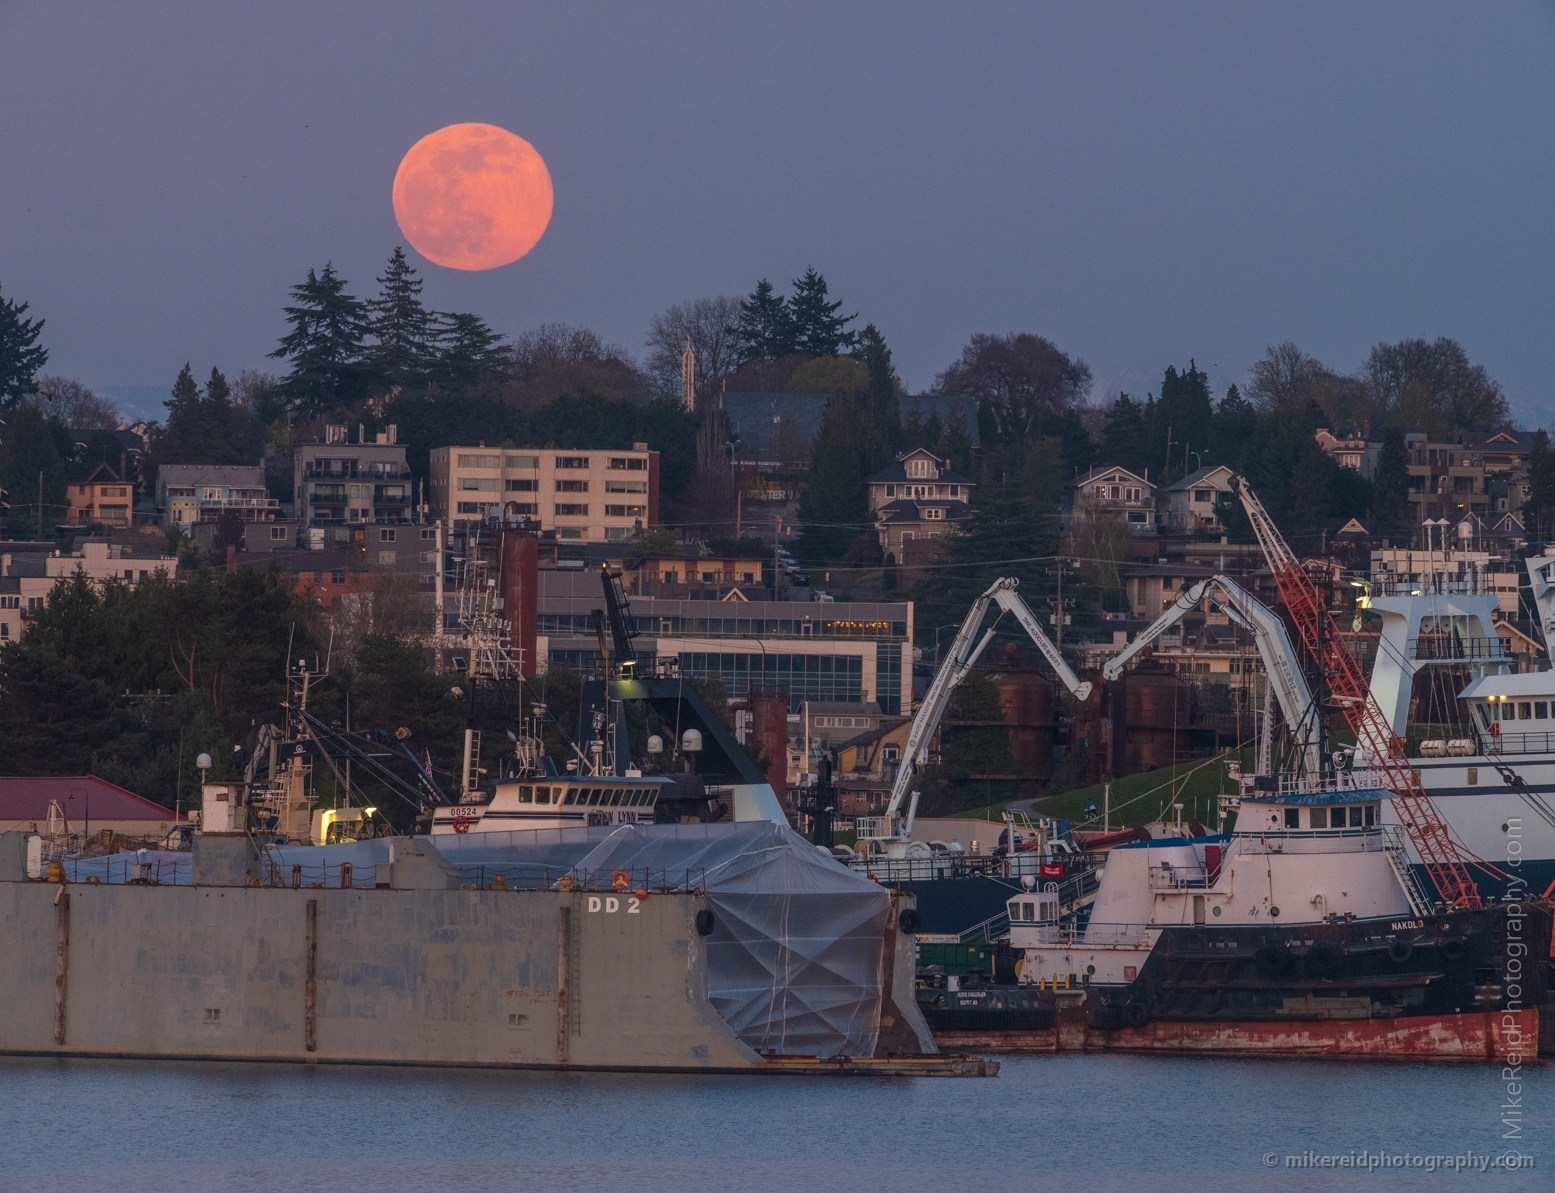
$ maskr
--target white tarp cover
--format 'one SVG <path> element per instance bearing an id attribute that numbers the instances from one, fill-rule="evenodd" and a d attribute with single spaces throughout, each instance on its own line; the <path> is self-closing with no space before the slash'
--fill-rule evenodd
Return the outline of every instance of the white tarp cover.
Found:
<path id="1" fill-rule="evenodd" d="M 845 868 L 785 825 L 762 821 L 719 826 L 621 827 L 577 863 L 578 876 L 616 871 L 700 870 L 705 873 L 705 894 L 716 923 L 707 944 L 709 999 L 743 1042 L 759 1051 L 785 1055 L 872 1056 L 877 1041 L 882 997 L 882 954 L 890 897 L 885 889 Z"/>

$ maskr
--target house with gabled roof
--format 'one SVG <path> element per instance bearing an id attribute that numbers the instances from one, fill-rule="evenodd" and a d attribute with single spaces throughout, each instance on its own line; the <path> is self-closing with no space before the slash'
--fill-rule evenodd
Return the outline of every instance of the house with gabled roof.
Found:
<path id="1" fill-rule="evenodd" d="M 899 455 L 895 462 L 865 480 L 869 509 L 884 554 L 902 565 L 922 564 L 938 553 L 947 532 L 968 517 L 970 496 L 975 482 L 952 469 L 950 459 L 941 459 L 922 447 Z"/>
<path id="2" fill-rule="evenodd" d="M 1200 468 L 1167 487 L 1160 501 L 1162 519 L 1165 529 L 1177 534 L 1205 534 L 1217 536 L 1226 532 L 1220 519 L 1218 505 L 1232 494 L 1233 470 L 1225 465 L 1212 465 Z"/>
<path id="3" fill-rule="evenodd" d="M 1120 466 L 1093 467 L 1066 487 L 1065 503 L 1066 527 L 1069 531 L 1097 516 L 1113 516 L 1123 522 L 1134 535 L 1152 535 L 1156 533 L 1156 486 L 1146 479 Z"/>

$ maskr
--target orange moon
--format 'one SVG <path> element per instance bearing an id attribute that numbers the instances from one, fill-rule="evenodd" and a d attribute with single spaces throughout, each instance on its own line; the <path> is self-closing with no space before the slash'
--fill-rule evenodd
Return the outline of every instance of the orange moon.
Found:
<path id="1" fill-rule="evenodd" d="M 434 263 L 453 269 L 480 271 L 507 265 L 526 255 L 542 237 L 554 209 L 552 181 L 544 161 L 531 144 L 505 129 L 480 122 L 449 125 L 420 139 L 406 154 L 397 169 L 392 190 L 393 207 L 400 229 L 417 252 Z"/>

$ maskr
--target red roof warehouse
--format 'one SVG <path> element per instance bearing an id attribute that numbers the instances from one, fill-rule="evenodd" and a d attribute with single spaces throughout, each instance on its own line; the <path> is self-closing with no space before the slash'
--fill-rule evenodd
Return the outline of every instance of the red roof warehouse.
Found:
<path id="1" fill-rule="evenodd" d="M 176 823 L 173 811 L 96 776 L 66 776 L 62 777 L 0 777 L 0 833 L 18 830 L 35 833 L 46 826 L 50 801 L 57 801 L 68 823 L 70 832 L 97 832 L 106 829 L 132 836 L 164 836 Z"/>

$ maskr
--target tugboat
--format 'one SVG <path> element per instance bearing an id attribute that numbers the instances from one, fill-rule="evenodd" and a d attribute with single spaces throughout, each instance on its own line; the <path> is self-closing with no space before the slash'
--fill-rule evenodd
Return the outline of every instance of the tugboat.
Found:
<path id="1" fill-rule="evenodd" d="M 1398 829 L 1382 822 L 1383 791 L 1362 771 L 1331 778 L 1282 779 L 1279 792 L 1255 792 L 1253 779 L 1237 776 L 1243 789 L 1237 832 L 1209 836 L 1132 842 L 1111 849 L 1087 924 L 1061 922 L 1056 883 L 1009 899 L 1010 945 L 1018 957 L 1013 988 L 921 979 L 918 1000 L 940 1045 L 1047 1050 L 1149 1050 L 1484 1059 L 1535 1051 L 1547 995 L 1550 910 L 1541 902 L 1446 912 L 1416 886 Z"/>

